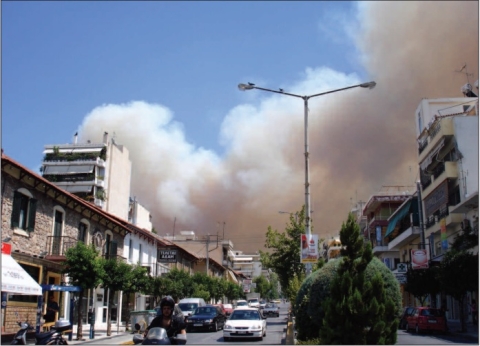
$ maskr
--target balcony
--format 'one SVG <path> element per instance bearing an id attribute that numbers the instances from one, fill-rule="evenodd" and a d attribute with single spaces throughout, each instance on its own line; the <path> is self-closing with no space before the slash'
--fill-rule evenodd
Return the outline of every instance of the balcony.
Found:
<path id="1" fill-rule="evenodd" d="M 410 227 L 402 232 L 393 239 L 388 243 L 388 249 L 390 250 L 394 250 L 398 251 L 404 246 L 410 243 L 415 239 L 419 237 L 421 231 L 420 227 L 415 226 L 411 227 Z"/>
<path id="2" fill-rule="evenodd" d="M 436 188 L 443 182 L 447 179 L 458 179 L 458 171 L 456 162 L 446 161 L 448 162 L 441 163 L 435 167 L 434 172 L 431 173 L 435 175 L 434 176 L 433 182 L 423 189 L 423 196 L 427 196 Z"/>
<path id="3" fill-rule="evenodd" d="M 424 147 L 423 147 L 421 152 L 419 152 L 418 162 L 421 162 L 426 158 L 429 153 L 437 144 L 443 137 L 448 136 L 454 136 L 453 118 L 451 117 L 449 118 L 445 118 L 438 120 L 432 124 L 428 130 L 429 131 L 428 144 Z"/>
<path id="4" fill-rule="evenodd" d="M 66 258 L 66 253 L 69 248 L 75 247 L 79 240 L 68 236 L 48 236 L 47 239 L 46 249 L 47 253 L 45 256 L 45 259 L 53 261 L 64 261 Z"/>

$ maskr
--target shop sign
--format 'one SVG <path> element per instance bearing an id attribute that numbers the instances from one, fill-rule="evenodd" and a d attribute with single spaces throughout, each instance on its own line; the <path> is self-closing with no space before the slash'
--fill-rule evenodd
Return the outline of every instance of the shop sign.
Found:
<path id="1" fill-rule="evenodd" d="M 177 261 L 177 250 L 159 250 L 159 255 L 158 262 L 165 263 L 176 263 Z"/>

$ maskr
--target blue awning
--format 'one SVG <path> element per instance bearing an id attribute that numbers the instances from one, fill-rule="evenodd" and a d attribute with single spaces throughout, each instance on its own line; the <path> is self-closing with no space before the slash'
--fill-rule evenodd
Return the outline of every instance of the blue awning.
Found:
<path id="1" fill-rule="evenodd" d="M 400 211 L 398 211 L 390 221 L 388 225 L 387 230 L 384 237 L 385 238 L 391 234 L 394 230 L 398 222 L 404 218 L 406 216 L 410 209 L 410 207 L 412 200 L 408 200 L 402 207 Z"/>

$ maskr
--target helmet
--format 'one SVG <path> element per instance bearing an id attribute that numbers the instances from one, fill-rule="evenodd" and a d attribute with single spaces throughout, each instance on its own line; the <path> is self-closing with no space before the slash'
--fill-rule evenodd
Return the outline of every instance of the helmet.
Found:
<path id="1" fill-rule="evenodd" d="M 169 306 L 172 308 L 172 312 L 173 311 L 175 304 L 175 303 L 172 297 L 170 296 L 166 296 L 161 300 L 160 305 L 160 309 L 163 309 L 164 306 Z"/>

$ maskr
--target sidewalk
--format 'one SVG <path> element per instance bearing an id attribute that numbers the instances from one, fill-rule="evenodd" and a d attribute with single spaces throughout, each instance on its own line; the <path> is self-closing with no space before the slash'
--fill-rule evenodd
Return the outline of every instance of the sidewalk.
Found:
<path id="1" fill-rule="evenodd" d="M 478 343 L 479 339 L 479 335 L 478 331 L 479 331 L 478 325 L 476 326 L 471 323 L 473 322 L 467 322 L 466 327 L 467 325 L 467 331 L 465 332 L 461 332 L 461 325 L 459 320 L 448 320 L 447 323 L 449 329 L 449 333 L 457 336 L 466 338 L 470 340 L 475 341 Z"/>
<path id="2" fill-rule="evenodd" d="M 64 336 L 67 338 L 69 344 L 73 345 L 88 344 L 94 344 L 105 343 L 106 340 L 115 339 L 119 342 L 116 344 L 120 344 L 124 341 L 133 339 L 131 332 L 125 332 L 125 326 L 120 326 L 117 332 L 117 326 L 112 326 L 111 333 L 108 337 L 106 328 L 95 329 L 94 334 L 94 338 L 90 338 L 90 325 L 88 324 L 82 326 L 83 335 L 81 340 L 77 340 L 77 325 L 73 326 L 72 340 L 68 340 L 68 335 Z"/>

